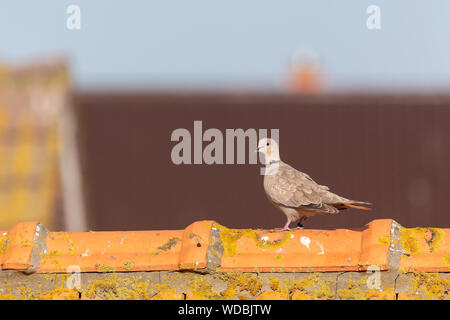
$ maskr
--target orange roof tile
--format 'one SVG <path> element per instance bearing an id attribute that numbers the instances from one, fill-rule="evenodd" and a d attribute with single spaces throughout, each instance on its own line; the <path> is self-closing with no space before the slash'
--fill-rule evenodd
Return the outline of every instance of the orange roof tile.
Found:
<path id="1" fill-rule="evenodd" d="M 1 242 L 4 248 L 0 248 L 0 265 L 2 269 L 10 269 L 27 270 L 30 266 L 34 239 L 37 225 L 37 222 L 21 222 L 8 231 L 2 231 L 1 236 Z"/>
<path id="2" fill-rule="evenodd" d="M 401 254 L 400 269 L 407 271 L 446 272 L 450 270 L 450 258 L 449 229 L 425 228 L 401 229 L 401 236 L 397 239 L 391 238 L 393 220 L 374 220 L 361 230 L 338 229 L 334 230 L 296 230 L 285 232 L 274 232 L 270 230 L 229 229 L 212 221 L 195 222 L 183 230 L 91 232 L 48 232 L 36 222 L 23 222 L 10 229 L 0 233 L 0 264 L 2 269 L 34 270 L 39 273 L 64 273 L 78 268 L 82 272 L 106 272 L 119 271 L 123 272 L 165 270 L 183 270 L 202 269 L 210 267 L 213 259 L 217 259 L 217 271 L 268 272 L 363 271 L 373 264 L 382 270 L 389 269 L 389 256 L 394 252 Z M 401 245 L 401 251 L 392 250 L 397 243 Z"/>
<path id="3" fill-rule="evenodd" d="M 225 234 L 229 233 L 228 238 L 239 238 L 230 245 L 236 246 L 235 250 L 226 250 L 219 271 L 234 271 L 251 272 L 256 270 L 260 272 L 294 272 L 317 271 L 351 271 L 366 270 L 369 265 L 378 265 L 381 270 L 386 270 L 388 265 L 388 246 L 381 245 L 377 239 L 390 232 L 392 220 L 375 220 L 367 225 L 366 229 L 358 231 L 344 229 L 332 230 L 298 230 L 287 232 L 254 231 L 244 232 L 240 230 L 222 230 Z"/>
<path id="4" fill-rule="evenodd" d="M 210 240 L 211 228 L 214 222 L 212 221 L 203 221 L 199 222 L 196 222 L 187 227 L 183 232 L 181 248 L 179 259 L 179 269 L 201 269 L 206 267 L 207 263 L 207 251 L 209 246 Z"/>
<path id="5" fill-rule="evenodd" d="M 41 258 L 41 265 L 37 273 L 66 272 L 67 268 L 74 265 L 79 266 L 82 272 L 135 271 L 170 270 L 179 270 L 178 263 L 181 248 L 182 230 L 172 231 L 137 231 L 115 232 L 50 232 L 47 237 L 47 255 Z"/>
<path id="6" fill-rule="evenodd" d="M 401 233 L 400 242 L 405 253 L 400 260 L 400 269 L 408 272 L 412 271 L 435 272 L 450 272 L 450 229 L 430 228 L 404 228 Z"/>

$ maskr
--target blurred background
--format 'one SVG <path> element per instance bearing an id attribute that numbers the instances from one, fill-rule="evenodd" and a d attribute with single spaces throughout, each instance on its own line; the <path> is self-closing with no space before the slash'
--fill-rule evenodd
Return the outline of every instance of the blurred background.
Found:
<path id="1" fill-rule="evenodd" d="M 0 204 L 0 229 L 6 229 L 22 220 L 38 220 L 51 229 L 75 231 L 100 230 L 180 229 L 197 220 L 213 220 L 233 228 L 269 228 L 283 226 L 286 217 L 266 201 L 258 165 L 174 165 L 169 157 L 175 143 L 169 139 L 174 129 L 185 128 L 193 132 L 193 120 L 202 120 L 204 129 L 251 128 L 280 129 L 281 159 L 343 196 L 375 203 L 370 214 L 347 209 L 342 215 L 313 217 L 304 224 L 308 228 L 357 228 L 374 219 L 391 218 L 406 226 L 450 226 L 450 215 L 447 209 L 450 180 L 450 58 L 450 1 L 436 0 L 431 4 L 418 0 L 287 1 L 278 2 L 257 0 L 220 2 L 171 0 L 163 2 L 110 0 L 43 0 L 36 2 L 17 0 L 0 4 Z M 374 4 L 379 11 L 367 10 Z"/>

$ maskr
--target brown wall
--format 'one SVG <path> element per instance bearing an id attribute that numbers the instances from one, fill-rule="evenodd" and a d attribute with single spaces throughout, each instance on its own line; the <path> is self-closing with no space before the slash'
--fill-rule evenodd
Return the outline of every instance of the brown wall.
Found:
<path id="1" fill-rule="evenodd" d="M 328 185 L 334 192 L 349 198 L 373 202 L 374 210 L 369 213 L 348 210 L 339 215 L 314 217 L 306 222 L 306 228 L 333 228 L 360 227 L 375 218 L 392 218 L 405 226 L 450 226 L 450 213 L 448 209 L 450 174 L 450 96 L 325 96 L 309 97 L 253 94 L 243 95 L 136 94 L 84 93 L 75 97 L 80 128 L 79 132 L 86 200 L 91 230 L 180 229 L 197 220 L 211 219 L 229 227 L 241 228 L 250 227 L 268 228 L 282 226 L 285 221 L 284 215 L 269 204 L 265 197 L 258 165 L 173 165 L 170 157 L 171 149 L 177 143 L 169 141 L 172 131 L 177 128 L 188 128 L 193 134 L 193 120 L 203 120 L 203 129 L 218 128 L 225 132 L 225 128 L 280 128 L 281 159 L 308 174 L 320 184 Z"/>

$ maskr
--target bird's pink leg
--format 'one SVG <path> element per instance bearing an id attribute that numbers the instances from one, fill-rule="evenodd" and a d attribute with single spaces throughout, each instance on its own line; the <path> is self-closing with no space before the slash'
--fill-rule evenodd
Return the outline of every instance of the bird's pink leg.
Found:
<path id="1" fill-rule="evenodd" d="M 273 230 L 278 231 L 290 231 L 291 229 L 290 230 L 289 226 L 291 222 L 292 221 L 288 219 L 285 225 L 283 226 L 285 227 L 280 228 L 276 228 Z"/>

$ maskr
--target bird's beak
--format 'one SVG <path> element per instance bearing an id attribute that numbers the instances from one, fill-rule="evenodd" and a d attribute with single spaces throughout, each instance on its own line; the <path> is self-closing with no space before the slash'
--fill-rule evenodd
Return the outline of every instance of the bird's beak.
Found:
<path id="1" fill-rule="evenodd" d="M 258 151 L 262 148 L 261 147 L 257 147 L 259 148 L 256 148 L 254 152 L 260 152 Z"/>

